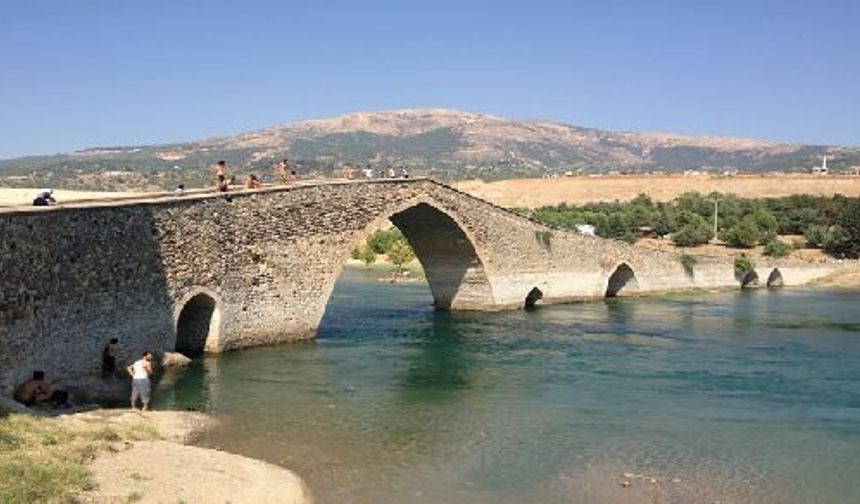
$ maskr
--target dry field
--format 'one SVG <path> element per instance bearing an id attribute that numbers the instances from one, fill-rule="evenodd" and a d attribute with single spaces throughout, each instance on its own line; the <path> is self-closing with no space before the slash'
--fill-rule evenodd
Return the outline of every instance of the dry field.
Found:
<path id="1" fill-rule="evenodd" d="M 620 176 L 568 177 L 553 179 L 513 179 L 487 183 L 473 180 L 454 183 L 458 189 L 507 207 L 532 208 L 563 203 L 576 204 L 601 201 L 629 200 L 644 192 L 657 201 L 668 201 L 685 192 L 696 191 L 706 194 L 712 192 L 730 193 L 745 197 L 778 197 L 800 194 L 860 196 L 860 176 L 764 175 L 743 175 L 732 177 L 713 176 L 653 175 L 618 175 Z"/>

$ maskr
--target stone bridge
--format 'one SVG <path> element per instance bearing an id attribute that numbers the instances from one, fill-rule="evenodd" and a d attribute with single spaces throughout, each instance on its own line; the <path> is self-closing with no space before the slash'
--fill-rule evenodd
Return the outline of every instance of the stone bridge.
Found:
<path id="1" fill-rule="evenodd" d="M 762 266 L 743 278 L 736 278 L 731 261 L 704 258 L 687 270 L 676 255 L 554 229 L 427 179 L 301 185 L 231 193 L 121 200 L 45 208 L 19 208 L 0 210 L 0 388 L 6 391 L 35 368 L 44 369 L 52 376 L 75 376 L 97 371 L 102 347 L 111 336 L 121 338 L 125 359 L 143 349 L 217 352 L 242 347 L 313 338 L 331 293 L 351 250 L 388 219 L 406 235 L 424 268 L 436 308 L 455 310 L 506 310 L 546 304 L 675 290 L 803 283 L 832 272 L 827 268 L 785 263 Z"/>

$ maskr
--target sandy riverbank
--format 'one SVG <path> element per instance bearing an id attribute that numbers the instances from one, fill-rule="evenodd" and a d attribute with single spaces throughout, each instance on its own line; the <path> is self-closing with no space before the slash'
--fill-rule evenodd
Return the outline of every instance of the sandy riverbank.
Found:
<path id="1" fill-rule="evenodd" d="M 253 503 L 264 502 L 297 504 L 312 502 L 303 481 L 289 470 L 254 459 L 215 450 L 186 445 L 215 424 L 213 419 L 200 413 L 189 412 L 155 411 L 144 414 L 136 412 L 113 410 L 96 410 L 62 417 L 61 421 L 74 425 L 93 423 L 109 427 L 125 427 L 151 424 L 163 439 L 123 442 L 113 450 L 98 455 L 89 466 L 92 476 L 93 489 L 78 495 L 79 501 L 89 503 L 135 502 L 148 503 L 184 502 L 193 503 L 225 502 L 238 503 Z"/>
<path id="2" fill-rule="evenodd" d="M 157 411 L 143 413 L 127 410 L 99 409 L 51 417 L 42 417 L 19 413 L 0 414 L 0 473 L 12 479 L 0 478 L 0 502 L 74 502 L 96 504 L 136 502 L 143 503 L 207 503 L 214 502 L 253 503 L 264 502 L 298 504 L 311 502 L 310 496 L 302 480 L 289 470 L 261 461 L 220 451 L 187 445 L 216 424 L 210 416 L 195 412 Z"/>

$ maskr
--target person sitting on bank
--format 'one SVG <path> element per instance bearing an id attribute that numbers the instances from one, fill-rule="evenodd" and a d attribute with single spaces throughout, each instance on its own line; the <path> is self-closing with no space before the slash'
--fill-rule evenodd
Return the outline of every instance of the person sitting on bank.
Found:
<path id="1" fill-rule="evenodd" d="M 178 184 L 174 191 L 174 196 L 179 197 L 184 195 L 185 193 L 185 184 L 181 183 L 179 184 Z"/>
<path id="2" fill-rule="evenodd" d="M 118 343 L 118 339 L 113 337 L 103 349 L 102 356 L 102 362 L 101 371 L 103 377 L 109 377 L 113 375 L 117 369 L 116 362 L 116 347 Z"/>
<path id="3" fill-rule="evenodd" d="M 249 174 L 245 179 L 245 189 L 257 189 L 261 188 L 261 184 L 256 174 Z"/>
<path id="4" fill-rule="evenodd" d="M 136 404 L 139 398 L 142 405 L 142 411 L 148 411 L 149 407 L 151 388 L 150 376 L 153 372 L 152 363 L 152 354 L 148 351 L 144 351 L 139 359 L 125 369 L 132 378 L 131 405 L 132 410 L 136 410 Z"/>
<path id="5" fill-rule="evenodd" d="M 46 380 L 44 371 L 34 371 L 32 377 L 18 386 L 14 394 L 14 399 L 19 402 L 29 407 L 36 405 L 49 404 L 60 406 L 64 406 L 68 405 L 68 392 L 64 390 L 52 390 L 50 383 Z"/>

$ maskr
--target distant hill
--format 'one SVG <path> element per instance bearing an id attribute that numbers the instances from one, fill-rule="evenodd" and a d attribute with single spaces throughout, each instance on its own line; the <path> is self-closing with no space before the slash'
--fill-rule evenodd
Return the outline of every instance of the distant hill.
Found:
<path id="1" fill-rule="evenodd" d="M 833 172 L 860 165 L 860 148 L 772 143 L 758 140 L 651 133 L 613 132 L 536 120 L 515 121 L 487 115 L 443 109 L 418 109 L 357 113 L 329 119 L 308 120 L 235 136 L 178 144 L 93 148 L 68 154 L 29 157 L 0 161 L 0 185 L 13 186 L 45 185 L 84 189 L 144 189 L 167 188 L 180 181 L 192 186 L 208 184 L 211 174 L 208 167 L 223 158 L 239 176 L 250 171 L 266 174 L 273 161 L 289 156 L 302 174 L 318 176 L 338 175 L 343 166 L 405 166 L 415 175 L 428 175 L 445 180 L 475 178 L 493 180 L 517 177 L 532 177 L 565 172 L 591 173 L 656 171 L 677 172 L 690 170 L 720 172 L 734 169 L 751 172 L 782 171 L 807 171 L 828 153 L 828 164 Z"/>

